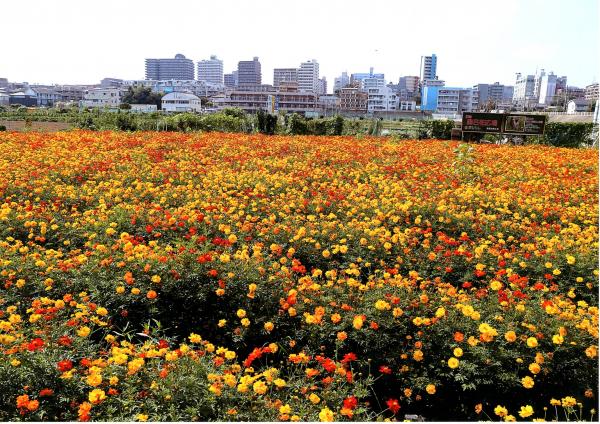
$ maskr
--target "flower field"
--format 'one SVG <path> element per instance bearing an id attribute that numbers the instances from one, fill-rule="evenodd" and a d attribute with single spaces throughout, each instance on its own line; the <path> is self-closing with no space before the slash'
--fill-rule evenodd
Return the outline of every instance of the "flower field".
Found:
<path id="1" fill-rule="evenodd" d="M 0 141 L 0 420 L 205 421 L 287 421 L 404 420 L 406 414 L 422 415 L 427 420 L 470 420 L 597 419 L 598 395 L 598 151 L 540 147 L 458 146 L 458 142 L 394 140 L 381 138 L 274 136 L 235 134 L 132 133 L 75 131 L 55 133 L 3 133 Z"/>

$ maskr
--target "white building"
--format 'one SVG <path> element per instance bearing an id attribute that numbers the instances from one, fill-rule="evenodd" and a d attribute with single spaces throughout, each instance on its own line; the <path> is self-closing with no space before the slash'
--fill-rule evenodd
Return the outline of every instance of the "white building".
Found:
<path id="1" fill-rule="evenodd" d="M 370 113 L 377 111 L 394 111 L 398 110 L 399 100 L 397 95 L 390 87 L 383 85 L 379 86 L 373 86 L 366 90 L 368 95 L 367 106 L 367 111 Z"/>
<path id="2" fill-rule="evenodd" d="M 539 94 L 539 98 L 538 103 L 545 105 L 550 105 L 552 102 L 556 93 L 557 81 L 557 77 L 552 71 L 548 74 L 544 74 L 540 81 Z"/>
<path id="3" fill-rule="evenodd" d="M 465 112 L 471 112 L 473 105 L 473 90 L 471 89 L 447 87 L 439 88 L 437 99 L 437 105 L 436 112 L 439 114 L 456 115 Z"/>
<path id="4" fill-rule="evenodd" d="M 118 108 L 121 102 L 121 98 L 124 93 L 123 89 L 117 88 L 93 88 L 85 91 L 83 98 L 79 103 L 80 107 L 86 108 L 90 107 L 95 108 Z"/>
<path id="5" fill-rule="evenodd" d="M 130 104 L 131 108 L 130 110 L 131 112 L 140 113 L 149 113 L 156 112 L 157 110 L 157 105 L 155 104 Z"/>
<path id="6" fill-rule="evenodd" d="M 306 62 L 301 63 L 300 67 L 298 71 L 298 82 L 299 90 L 306 92 L 319 93 L 319 63 L 314 59 Z"/>
<path id="7" fill-rule="evenodd" d="M 577 99 L 569 101 L 567 105 L 567 114 L 574 114 L 577 112 L 588 112 L 589 107 L 591 102 L 583 98 L 579 98 L 581 99 Z"/>
<path id="8" fill-rule="evenodd" d="M 203 81 L 216 84 L 224 84 L 223 75 L 223 61 L 218 59 L 215 55 L 211 55 L 209 60 L 202 60 L 197 63 L 197 78 L 199 81 Z"/>
<path id="9" fill-rule="evenodd" d="M 398 110 L 401 111 L 409 111 L 413 112 L 416 111 L 416 101 L 412 100 L 412 101 L 407 100 L 403 100 L 399 102 L 399 106 Z"/>
<path id="10" fill-rule="evenodd" d="M 521 73 L 517 73 L 516 78 L 513 94 L 513 103 L 522 106 L 526 106 L 534 104 L 532 103 L 537 103 L 537 99 L 535 95 L 536 88 L 535 83 L 536 83 L 534 75 L 522 75 Z"/>
<path id="11" fill-rule="evenodd" d="M 161 102 L 162 110 L 166 112 L 201 112 L 201 101 L 199 97 L 191 93 L 177 92 L 172 92 L 162 97 Z"/>
<path id="12" fill-rule="evenodd" d="M 360 88 L 365 89 L 363 90 L 368 90 L 372 88 L 376 88 L 385 86 L 385 79 L 381 78 L 371 77 L 373 78 L 365 78 L 361 80 L 360 81 Z"/>

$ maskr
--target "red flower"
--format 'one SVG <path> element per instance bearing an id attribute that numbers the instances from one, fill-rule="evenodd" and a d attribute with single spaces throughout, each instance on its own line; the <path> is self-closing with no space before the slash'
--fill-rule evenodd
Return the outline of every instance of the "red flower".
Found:
<path id="1" fill-rule="evenodd" d="M 70 360 L 67 359 L 60 361 L 57 363 L 57 367 L 60 372 L 66 372 L 72 369 L 73 367 L 73 362 Z"/>
<path id="2" fill-rule="evenodd" d="M 345 354 L 343 359 L 341 362 L 345 364 L 356 360 L 357 358 L 356 354 L 352 353 L 348 353 L 346 354 Z"/>
<path id="3" fill-rule="evenodd" d="M 392 373 L 392 369 L 390 367 L 383 365 L 381 367 L 380 365 L 379 371 L 384 374 L 388 374 L 388 375 Z"/>
<path id="4" fill-rule="evenodd" d="M 355 396 L 351 396 L 343 400 L 343 407 L 347 409 L 354 409 L 358 405 L 358 401 L 356 397 Z"/>
<path id="5" fill-rule="evenodd" d="M 386 402 L 387 405 L 390 410 L 394 414 L 395 414 L 399 411 L 400 407 L 400 405 L 397 399 L 388 399 Z"/>
<path id="6" fill-rule="evenodd" d="M 54 392 L 52 389 L 47 388 L 40 390 L 39 395 L 40 397 L 51 396 L 55 393 Z"/>
<path id="7" fill-rule="evenodd" d="M 40 338 L 34 338 L 27 346 L 27 348 L 28 350 L 33 352 L 42 349 L 44 345 L 44 341 Z"/>
<path id="8" fill-rule="evenodd" d="M 60 345 L 65 346 L 71 346 L 72 344 L 72 339 L 68 336 L 64 335 L 66 336 L 63 336 L 59 337 L 58 342 Z"/>
<path id="9" fill-rule="evenodd" d="M 158 347 L 162 349 L 164 348 L 168 348 L 169 346 L 168 342 L 166 340 L 162 339 L 160 341 L 159 339 Z"/>

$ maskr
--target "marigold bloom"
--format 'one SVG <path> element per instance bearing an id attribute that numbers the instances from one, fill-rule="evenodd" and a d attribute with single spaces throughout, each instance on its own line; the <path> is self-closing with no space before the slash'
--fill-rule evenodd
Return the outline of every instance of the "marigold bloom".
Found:
<path id="1" fill-rule="evenodd" d="M 533 408 L 529 405 L 528 405 L 520 407 L 519 416 L 523 417 L 521 418 L 526 418 L 534 414 Z"/>
<path id="2" fill-rule="evenodd" d="M 436 392 L 436 386 L 432 384 L 430 384 L 426 386 L 426 392 L 431 395 L 435 394 Z"/>
<path id="3" fill-rule="evenodd" d="M 453 369 L 457 368 L 459 365 L 459 361 L 457 358 L 453 357 L 449 359 L 447 363 L 450 368 Z"/>
<path id="4" fill-rule="evenodd" d="M 335 414 L 328 408 L 323 408 L 319 413 L 319 418 L 321 422 L 333 422 L 335 417 Z"/>

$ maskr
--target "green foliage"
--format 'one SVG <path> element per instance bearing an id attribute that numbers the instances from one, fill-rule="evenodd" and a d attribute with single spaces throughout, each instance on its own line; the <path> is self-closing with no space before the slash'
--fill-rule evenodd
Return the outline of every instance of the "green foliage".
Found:
<path id="1" fill-rule="evenodd" d="M 0 125 L 0 131 L 5 131 L 7 130 L 6 126 L 2 125 Z"/>
<path id="2" fill-rule="evenodd" d="M 579 147 L 583 145 L 590 145 L 593 143 L 592 136 L 594 125 L 593 123 L 562 123 L 554 122 L 552 123 L 548 123 L 545 128 L 545 133 L 543 137 L 543 143 L 557 147 Z"/>

